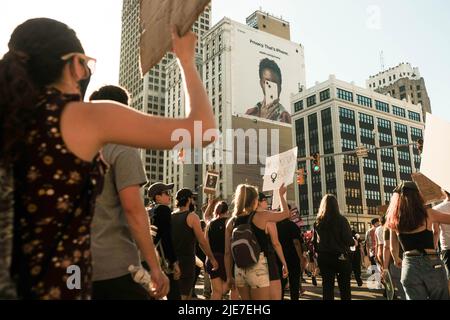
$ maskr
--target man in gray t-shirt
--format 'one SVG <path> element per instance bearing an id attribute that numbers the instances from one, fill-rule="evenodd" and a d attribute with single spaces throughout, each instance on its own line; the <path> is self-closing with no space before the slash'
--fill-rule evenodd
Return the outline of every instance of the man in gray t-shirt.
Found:
<path id="1" fill-rule="evenodd" d="M 149 293 L 139 284 L 135 283 L 128 269 L 131 264 L 137 267 L 141 265 L 140 251 L 143 259 L 150 265 L 153 288 L 155 292 L 151 295 L 157 299 L 167 295 L 170 282 L 162 272 L 151 236 L 149 219 L 142 200 L 141 188 L 147 181 L 145 172 L 137 149 L 123 146 L 109 144 L 102 149 L 102 156 L 110 167 L 104 178 L 104 184 L 102 192 L 97 199 L 91 233 L 91 246 L 93 262 L 93 300 L 145 300 L 150 298 Z M 111 99 L 126 104 L 128 100 L 128 95 L 121 87 L 107 86 L 102 88 L 91 96 L 91 100 L 100 100 Z"/>

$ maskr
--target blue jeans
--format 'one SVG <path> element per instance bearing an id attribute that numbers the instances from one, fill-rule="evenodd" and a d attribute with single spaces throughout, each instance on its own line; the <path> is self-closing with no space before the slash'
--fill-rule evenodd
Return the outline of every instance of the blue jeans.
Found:
<path id="1" fill-rule="evenodd" d="M 407 300 L 449 300 L 449 294 L 446 273 L 443 262 L 440 260 L 439 256 L 427 255 L 429 256 L 404 256 L 401 274 L 401 282 L 404 288 Z"/>

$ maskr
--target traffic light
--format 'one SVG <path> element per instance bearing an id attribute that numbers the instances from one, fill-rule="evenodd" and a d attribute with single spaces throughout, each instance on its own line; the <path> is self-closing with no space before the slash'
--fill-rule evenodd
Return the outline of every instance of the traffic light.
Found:
<path id="1" fill-rule="evenodd" d="M 313 157 L 312 168 L 313 166 L 313 173 L 320 173 L 320 154 L 318 153 L 314 153 L 312 157 Z"/>
<path id="2" fill-rule="evenodd" d="M 297 171 L 297 184 L 300 185 L 305 185 L 304 170 L 303 168 L 302 168 Z"/>
<path id="3" fill-rule="evenodd" d="M 419 154 L 422 154 L 423 150 L 423 143 L 424 143 L 423 139 L 418 139 L 417 142 L 417 147 Z"/>

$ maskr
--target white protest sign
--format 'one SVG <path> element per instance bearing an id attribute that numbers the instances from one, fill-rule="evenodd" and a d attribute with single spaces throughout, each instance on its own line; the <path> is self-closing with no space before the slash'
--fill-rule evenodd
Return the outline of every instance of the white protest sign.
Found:
<path id="1" fill-rule="evenodd" d="M 448 148 L 448 134 L 450 131 L 450 123 L 442 120 L 432 115 L 427 113 L 426 118 L 426 125 L 424 137 L 424 142 L 422 158 L 420 172 L 432 181 L 448 192 L 450 192 L 450 171 L 448 165 L 450 158 L 450 148 Z"/>
<path id="2" fill-rule="evenodd" d="M 287 186 L 293 183 L 293 181 L 297 166 L 297 160 L 298 149 L 297 147 L 280 154 L 266 158 L 266 169 L 264 177 L 263 191 L 267 191 L 278 190 L 283 183 Z"/>

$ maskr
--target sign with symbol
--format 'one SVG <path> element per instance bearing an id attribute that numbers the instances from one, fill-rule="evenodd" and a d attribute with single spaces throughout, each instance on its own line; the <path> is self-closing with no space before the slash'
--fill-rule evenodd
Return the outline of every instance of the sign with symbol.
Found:
<path id="1" fill-rule="evenodd" d="M 278 190 L 283 183 L 287 186 L 293 183 L 297 167 L 297 160 L 298 148 L 296 147 L 286 152 L 270 157 L 266 157 L 266 164 L 263 187 L 263 191 L 269 191 Z"/>

